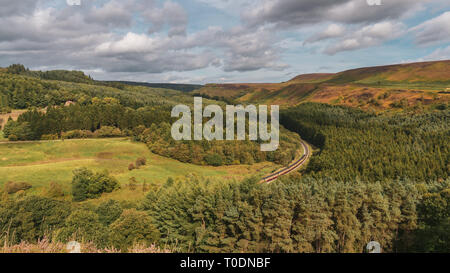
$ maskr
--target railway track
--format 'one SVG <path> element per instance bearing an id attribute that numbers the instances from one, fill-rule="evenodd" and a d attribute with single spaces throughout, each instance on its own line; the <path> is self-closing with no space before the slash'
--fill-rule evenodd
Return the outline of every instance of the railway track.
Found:
<path id="1" fill-rule="evenodd" d="M 310 157 L 311 155 L 311 151 L 308 145 L 303 141 L 302 142 L 304 153 L 301 158 L 292 163 L 287 167 L 283 169 L 269 175 L 263 178 L 260 182 L 262 184 L 266 183 L 270 183 L 276 180 L 280 177 L 286 175 L 287 175 L 295 171 L 305 164 Z"/>

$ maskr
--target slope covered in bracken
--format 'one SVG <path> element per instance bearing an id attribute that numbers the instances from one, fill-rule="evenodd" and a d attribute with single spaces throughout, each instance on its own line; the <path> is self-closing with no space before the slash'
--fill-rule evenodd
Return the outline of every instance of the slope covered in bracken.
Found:
<path id="1" fill-rule="evenodd" d="M 340 105 L 345 105 L 364 109 L 383 110 L 395 108 L 422 107 L 446 104 L 450 101 L 450 61 L 438 61 L 362 68 L 350 70 L 334 74 L 325 73 L 300 75 L 286 82 L 278 83 L 211 84 L 207 85 L 194 93 L 207 97 L 225 99 L 229 101 L 245 103 L 256 103 L 279 104 L 285 106 L 291 106 L 306 102 L 317 102 Z"/>

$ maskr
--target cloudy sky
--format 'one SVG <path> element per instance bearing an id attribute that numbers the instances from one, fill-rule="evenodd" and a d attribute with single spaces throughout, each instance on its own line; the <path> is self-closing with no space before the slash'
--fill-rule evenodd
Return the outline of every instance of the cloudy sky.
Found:
<path id="1" fill-rule="evenodd" d="M 31 68 L 39 70 L 60 69 L 82 70 L 100 80 L 128 80 L 154 82 L 200 83 L 223 82 L 278 82 L 287 80 L 298 74 L 321 72 L 335 72 L 358 67 L 429 60 L 450 59 L 450 0 L 380 0 L 382 5 L 375 5 L 377 0 L 140 0 L 0 0 L 0 66 L 7 66 L 13 63 L 22 63 Z"/>

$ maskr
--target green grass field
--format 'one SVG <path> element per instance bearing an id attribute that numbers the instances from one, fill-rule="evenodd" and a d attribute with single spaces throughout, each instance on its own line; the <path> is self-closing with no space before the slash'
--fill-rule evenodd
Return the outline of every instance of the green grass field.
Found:
<path id="1" fill-rule="evenodd" d="M 8 181 L 31 183 L 34 187 L 29 192 L 40 192 L 52 182 L 60 183 L 64 188 L 69 193 L 73 170 L 82 167 L 86 167 L 94 171 L 108 170 L 110 174 L 116 177 L 122 185 L 126 185 L 131 177 L 135 177 L 139 183 L 145 182 L 152 186 L 158 186 L 165 182 L 170 176 L 175 179 L 181 178 L 189 174 L 195 174 L 206 177 L 228 179 L 239 179 L 252 175 L 269 173 L 278 167 L 270 163 L 263 163 L 250 166 L 241 165 L 237 166 L 212 167 L 187 164 L 153 154 L 147 148 L 145 144 L 133 142 L 127 139 L 88 139 L 82 140 L 50 141 L 25 143 L 0 143 L 0 188 Z M 147 165 L 137 170 L 129 171 L 127 166 L 139 157 L 146 157 Z M 136 193 L 130 193 L 124 188 L 118 192 L 112 193 L 112 198 L 125 199 L 136 197 Z"/>

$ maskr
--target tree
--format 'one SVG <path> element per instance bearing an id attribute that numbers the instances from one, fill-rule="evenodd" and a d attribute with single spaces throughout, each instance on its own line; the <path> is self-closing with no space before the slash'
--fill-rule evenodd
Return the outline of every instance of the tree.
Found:
<path id="1" fill-rule="evenodd" d="M 136 190 L 137 186 L 137 182 L 135 177 L 131 177 L 129 180 L 129 182 L 128 186 L 131 191 L 132 191 Z"/>
<path id="2" fill-rule="evenodd" d="M 122 215 L 111 225 L 111 241 L 114 247 L 118 248 L 124 251 L 131 247 L 135 244 L 145 244 L 147 245 L 155 243 L 160 237 L 158 229 L 153 225 L 152 220 L 149 215 L 145 212 L 138 211 L 133 209 L 123 211 Z"/>
<path id="3" fill-rule="evenodd" d="M 7 69 L 7 73 L 14 74 L 21 74 L 27 71 L 27 70 L 24 65 L 20 64 L 11 64 Z"/>
<path id="4" fill-rule="evenodd" d="M 418 209 L 421 223 L 420 227 L 416 232 L 416 238 L 415 247 L 416 251 L 421 252 L 448 253 L 450 250 L 450 188 L 445 188 L 438 192 L 432 193 L 426 193 Z"/>
<path id="5" fill-rule="evenodd" d="M 122 214 L 123 210 L 119 202 L 114 200 L 109 200 L 104 202 L 103 202 L 98 206 L 99 207 L 95 210 L 99 217 L 99 221 L 106 226 L 108 226 L 118 219 Z"/>
<path id="6" fill-rule="evenodd" d="M 108 193 L 112 192 L 120 187 L 118 181 L 114 178 L 109 176 L 107 172 L 99 173 L 94 174 L 93 172 L 85 168 L 81 168 L 73 171 L 74 175 L 72 182 L 72 193 L 74 201 L 78 202 L 100 197 L 102 193 Z"/>
<path id="7" fill-rule="evenodd" d="M 71 207 L 69 202 L 59 201 L 47 198 L 36 196 L 32 196 L 15 200 L 17 199 L 7 199 L 0 207 L 0 230 L 7 231 L 12 236 L 8 240 L 13 243 L 18 243 L 24 240 L 31 242 L 34 242 L 45 237 L 52 239 L 53 233 L 64 225 L 65 220 L 71 212 Z"/>
<path id="8" fill-rule="evenodd" d="M 57 237 L 57 239 L 66 242 L 73 240 L 84 243 L 95 243 L 97 247 L 105 247 L 109 246 L 108 229 L 100 223 L 98 215 L 94 212 L 89 210 L 83 209 L 77 209 L 67 218 L 65 222 L 64 227 L 59 230 Z"/>

